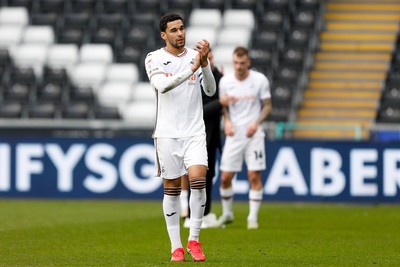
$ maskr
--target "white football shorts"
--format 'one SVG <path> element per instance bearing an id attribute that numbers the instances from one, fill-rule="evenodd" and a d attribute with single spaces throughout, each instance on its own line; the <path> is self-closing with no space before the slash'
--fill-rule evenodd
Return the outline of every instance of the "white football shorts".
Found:
<path id="1" fill-rule="evenodd" d="M 266 169 L 265 144 L 265 138 L 262 136 L 254 136 L 251 138 L 246 138 L 234 136 L 227 136 L 224 145 L 221 159 L 220 170 L 230 172 L 238 172 L 242 171 L 243 161 L 244 160 L 246 164 L 248 170 L 253 171 L 261 171 Z"/>
<path id="2" fill-rule="evenodd" d="M 186 174 L 189 167 L 195 165 L 201 165 L 208 166 L 208 161 L 206 143 L 206 134 L 184 138 L 155 138 L 154 142 L 156 150 L 156 176 L 159 176 L 165 179 L 174 179 Z"/>

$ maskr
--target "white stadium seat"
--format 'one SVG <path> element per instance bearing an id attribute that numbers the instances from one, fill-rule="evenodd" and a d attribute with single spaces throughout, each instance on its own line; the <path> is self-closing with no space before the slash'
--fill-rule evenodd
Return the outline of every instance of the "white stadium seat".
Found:
<path id="1" fill-rule="evenodd" d="M 113 54 L 111 46 L 107 44 L 98 44 L 86 43 L 81 46 L 79 56 L 79 61 L 82 62 L 92 62 L 111 63 L 113 60 Z"/>
<path id="2" fill-rule="evenodd" d="M 26 67 L 30 67 L 34 69 L 35 75 L 39 78 L 41 78 L 43 71 L 43 67 L 46 61 L 47 57 L 48 49 L 47 45 L 39 44 L 24 44 L 24 43 L 15 47 L 14 51 L 12 52 L 11 56 L 13 60 L 16 65 Z"/>
<path id="3" fill-rule="evenodd" d="M 228 46 L 218 46 L 213 49 L 214 61 L 214 65 L 218 68 L 223 68 L 224 74 L 228 73 L 232 71 L 233 71 L 232 60 L 233 52 L 236 47 L 237 46 L 230 45 L 226 45 Z"/>
<path id="4" fill-rule="evenodd" d="M 0 8 L 0 25 L 11 25 L 24 26 L 28 25 L 29 21 L 29 15 L 27 9 L 23 7 L 4 7 Z"/>
<path id="5" fill-rule="evenodd" d="M 232 27 L 245 28 L 249 30 L 253 30 L 256 23 L 255 19 L 254 14 L 251 10 L 247 9 L 230 9 L 225 11 L 223 15 L 223 26 L 226 27 Z"/>
<path id="6" fill-rule="evenodd" d="M 120 112 L 124 120 L 127 121 L 132 122 L 131 125 L 135 127 L 152 129 L 154 127 L 156 118 L 156 102 L 144 101 L 139 102 L 133 101 L 120 108 Z"/>
<path id="7" fill-rule="evenodd" d="M 139 78 L 139 70 L 137 65 L 133 63 L 112 63 L 114 64 L 110 64 L 107 70 L 106 76 L 106 80 L 109 81 L 123 81 L 127 82 L 134 83 L 138 82 Z"/>
<path id="8" fill-rule="evenodd" d="M 234 46 L 240 46 L 249 47 L 251 40 L 251 32 L 247 29 L 243 28 L 231 27 L 225 27 L 220 30 L 220 31 L 218 35 L 217 45 L 227 46 L 225 45 Z"/>
<path id="9" fill-rule="evenodd" d="M 78 46 L 75 44 L 55 44 L 51 46 L 50 45 L 46 64 L 51 67 L 56 68 L 62 68 L 66 69 L 69 74 L 71 75 L 72 68 L 78 61 Z"/>
<path id="10" fill-rule="evenodd" d="M 73 84 L 77 86 L 85 86 L 92 87 L 95 93 L 102 83 L 104 81 L 107 67 L 107 65 L 102 63 L 77 63 L 72 70 L 72 74 L 71 79 Z"/>
<path id="11" fill-rule="evenodd" d="M 141 101 L 156 102 L 156 94 L 155 90 L 151 85 L 149 82 L 137 82 L 133 88 L 133 93 L 132 97 L 133 101 Z"/>
<path id="12" fill-rule="evenodd" d="M 20 26 L 16 25 L 0 25 L 0 48 L 12 49 L 10 48 L 12 48 L 21 42 L 23 34 L 24 28 Z"/>
<path id="13" fill-rule="evenodd" d="M 210 44 L 211 47 L 214 47 L 216 45 L 217 39 L 218 30 L 217 29 L 212 27 L 198 26 L 188 26 L 186 30 L 186 46 L 192 48 L 195 46 L 196 42 L 202 39 L 206 39 Z"/>
<path id="14" fill-rule="evenodd" d="M 23 34 L 22 42 L 27 43 L 34 43 L 49 44 L 53 44 L 55 40 L 54 32 L 52 27 L 50 26 L 27 26 Z"/>
<path id="15" fill-rule="evenodd" d="M 128 82 L 116 81 L 112 81 L 110 82 L 106 82 L 102 84 L 97 93 L 98 99 L 100 104 L 105 106 L 109 106 L 118 107 L 123 104 L 131 100 L 132 94 L 132 83 Z"/>
<path id="16" fill-rule="evenodd" d="M 220 10 L 216 9 L 193 9 L 190 15 L 189 20 L 189 26 L 206 26 L 210 27 L 217 28 L 217 29 L 222 26 L 222 15 Z"/>

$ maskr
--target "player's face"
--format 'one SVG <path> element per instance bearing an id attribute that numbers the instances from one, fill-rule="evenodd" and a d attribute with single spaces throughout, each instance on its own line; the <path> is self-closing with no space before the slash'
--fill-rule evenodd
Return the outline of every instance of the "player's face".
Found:
<path id="1" fill-rule="evenodd" d="M 161 33 L 162 38 L 166 41 L 167 45 L 167 46 L 171 46 L 176 49 L 184 48 L 185 44 L 185 26 L 184 26 L 182 21 L 180 20 L 177 20 L 167 23 L 167 27 L 164 34 L 164 32 Z"/>
<path id="2" fill-rule="evenodd" d="M 250 65 L 250 59 L 245 55 L 240 57 L 236 55 L 234 55 L 233 58 L 233 64 L 235 75 L 236 77 L 240 78 L 244 78 L 247 76 Z"/>

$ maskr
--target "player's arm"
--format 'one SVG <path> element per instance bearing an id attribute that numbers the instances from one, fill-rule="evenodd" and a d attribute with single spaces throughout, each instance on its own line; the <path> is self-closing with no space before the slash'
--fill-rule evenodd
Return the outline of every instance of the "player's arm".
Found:
<path id="1" fill-rule="evenodd" d="M 200 75 L 200 81 L 202 85 L 203 90 L 206 95 L 210 97 L 214 95 L 216 91 L 216 84 L 214 76 L 212 73 L 210 65 L 207 59 L 207 65 L 203 67 L 203 63 L 202 66 L 202 72 Z"/>
<path id="2" fill-rule="evenodd" d="M 234 128 L 232 123 L 230 119 L 229 112 L 229 107 L 227 106 L 223 106 L 222 108 L 222 112 L 224 120 L 224 131 L 227 136 L 233 136 L 234 134 Z"/>
<path id="3" fill-rule="evenodd" d="M 188 69 L 177 74 L 171 76 L 167 76 L 162 66 L 162 63 L 157 60 L 152 53 L 147 55 L 145 62 L 146 71 L 149 78 L 150 82 L 154 87 L 154 88 L 162 93 L 165 93 L 175 88 L 179 85 L 186 81 L 190 77 L 194 74 L 194 73 L 200 66 L 200 59 L 194 60 L 194 64 Z"/>
<path id="4" fill-rule="evenodd" d="M 181 84 L 194 74 L 192 70 L 190 69 L 187 70 L 172 76 L 166 76 L 165 73 L 159 73 L 152 76 L 151 75 L 150 81 L 153 86 L 159 91 L 162 93 L 165 93 L 175 88 L 179 85 Z"/>
<path id="5" fill-rule="evenodd" d="M 197 55 L 196 59 L 198 59 L 202 70 L 199 77 L 204 93 L 208 96 L 212 96 L 215 94 L 216 90 L 216 84 L 214 76 L 211 69 L 211 65 L 208 59 L 208 55 L 210 50 L 209 42 L 204 39 L 196 43 L 196 45 L 195 50 L 198 51 L 198 55 Z"/>
<path id="6" fill-rule="evenodd" d="M 271 98 L 267 98 L 262 100 L 262 105 L 263 105 L 259 116 L 256 121 L 256 122 L 258 125 L 262 123 L 266 118 L 271 111 L 272 107 L 271 100 Z"/>
<path id="7" fill-rule="evenodd" d="M 266 98 L 262 100 L 262 108 L 260 114 L 255 122 L 252 123 L 248 126 L 247 131 L 246 133 L 247 137 L 251 137 L 255 134 L 257 130 L 259 125 L 265 120 L 271 110 L 272 107 L 270 98 Z"/>

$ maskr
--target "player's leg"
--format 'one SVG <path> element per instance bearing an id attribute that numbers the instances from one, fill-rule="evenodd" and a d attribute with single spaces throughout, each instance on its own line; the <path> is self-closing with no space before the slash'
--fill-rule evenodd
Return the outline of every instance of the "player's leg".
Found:
<path id="1" fill-rule="evenodd" d="M 247 221 L 248 229 L 257 229 L 258 227 L 258 215 L 263 196 L 262 185 L 261 172 L 259 171 L 248 171 L 248 177 L 250 185 L 249 198 L 249 215 L 248 213 Z"/>
<path id="2" fill-rule="evenodd" d="M 187 175 L 185 175 L 181 177 L 181 183 L 182 191 L 181 189 L 180 199 L 181 211 L 180 216 L 183 218 L 188 217 L 189 213 L 189 180 Z"/>
<path id="3" fill-rule="evenodd" d="M 263 196 L 263 188 L 261 171 L 266 170 L 265 150 L 265 146 L 264 137 L 260 136 L 261 137 L 253 137 L 249 143 L 246 150 L 245 155 L 245 159 L 248 170 L 248 178 L 250 186 L 249 197 L 249 212 L 247 220 L 248 229 L 258 229 L 258 215 Z"/>
<path id="4" fill-rule="evenodd" d="M 218 220 L 219 225 L 222 225 L 233 222 L 234 217 L 233 208 L 233 197 L 234 195 L 232 185 L 232 181 L 234 177 L 235 173 L 236 172 L 233 172 L 221 171 L 221 180 L 220 193 L 222 208 L 222 214 Z"/>
<path id="5" fill-rule="evenodd" d="M 185 140 L 185 148 L 186 153 L 184 162 L 188 172 L 190 189 L 189 205 L 190 211 L 190 226 L 187 249 L 194 261 L 203 261 L 206 259 L 203 253 L 199 239 L 200 231 L 204 215 L 204 211 L 206 203 L 206 185 L 207 161 L 206 139 L 205 134 L 200 136 L 190 137 Z"/>
<path id="6" fill-rule="evenodd" d="M 241 171 L 243 162 L 243 148 L 246 142 L 238 138 L 228 136 L 225 142 L 221 158 L 221 162 L 220 171 L 221 169 L 220 195 L 222 207 L 222 214 L 218 220 L 219 225 L 221 226 L 227 223 L 232 223 L 234 218 L 233 209 L 233 198 L 234 194 L 232 185 L 232 181 L 236 173 Z"/>
<path id="7" fill-rule="evenodd" d="M 184 257 L 181 252 L 182 246 L 180 235 L 180 226 L 179 222 L 180 206 L 179 196 L 181 191 L 181 178 L 177 178 L 175 179 L 164 179 L 164 187 L 163 208 L 164 216 L 167 228 L 167 231 L 170 239 L 172 256 L 171 261 L 183 261 Z"/>
<path id="8" fill-rule="evenodd" d="M 181 176 L 187 173 L 183 164 L 182 149 L 179 144 L 175 139 L 161 138 L 163 139 L 155 139 L 156 155 L 156 162 L 157 176 L 163 177 L 164 194 L 163 199 L 163 211 L 167 229 L 171 244 L 171 250 L 172 254 L 171 261 L 184 261 L 184 254 L 182 254 L 183 248 L 180 236 L 180 204 L 181 182 Z M 174 154 L 170 152 L 174 150 Z"/>

